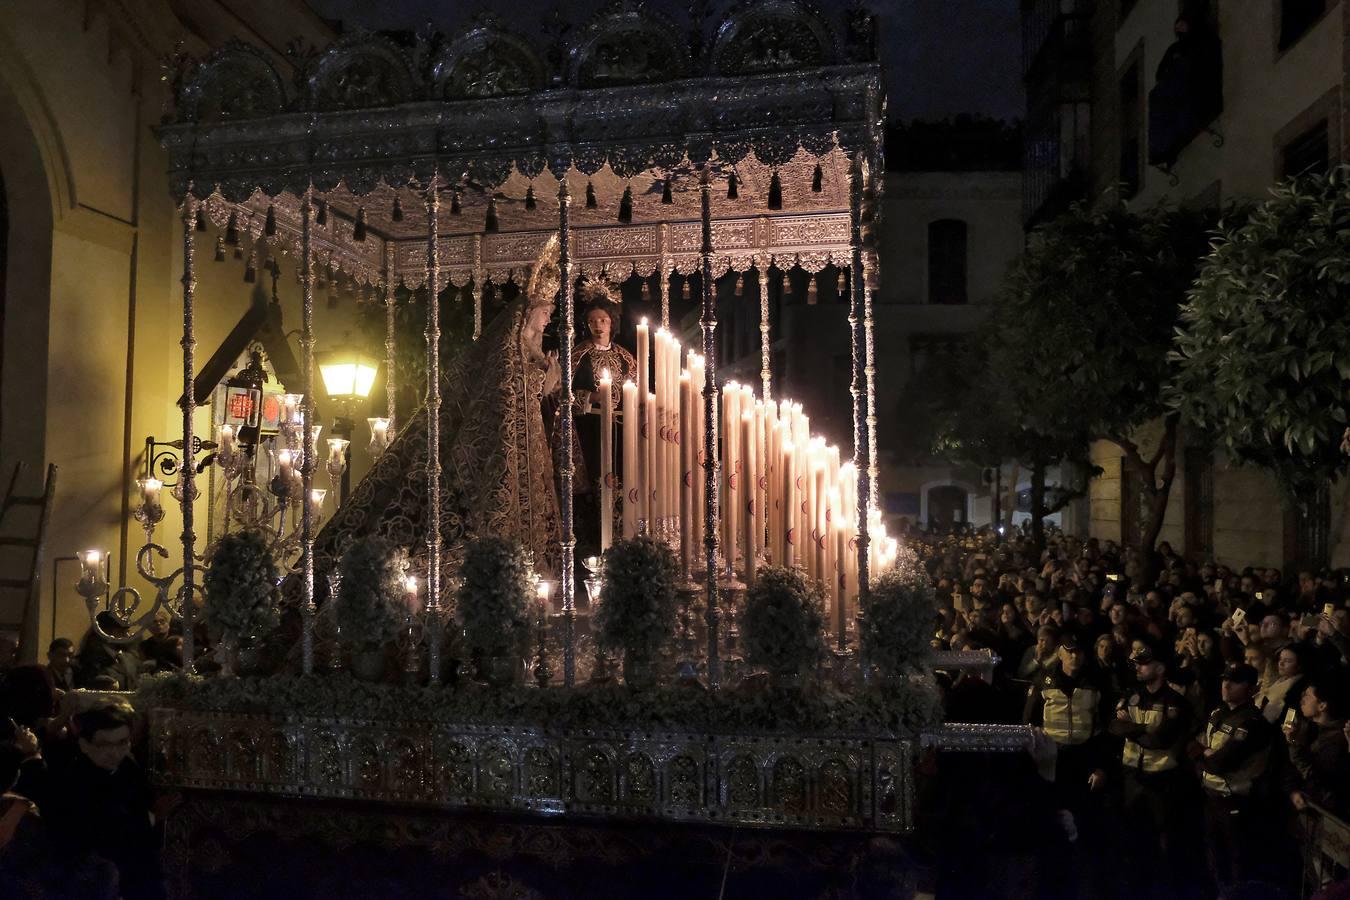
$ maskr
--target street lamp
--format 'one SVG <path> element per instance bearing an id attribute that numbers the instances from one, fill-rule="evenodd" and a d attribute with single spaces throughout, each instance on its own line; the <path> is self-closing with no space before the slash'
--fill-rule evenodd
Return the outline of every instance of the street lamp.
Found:
<path id="1" fill-rule="evenodd" d="M 375 381 L 379 364 L 375 358 L 351 345 L 345 337 L 343 343 L 334 349 L 315 354 L 327 397 L 337 411 L 332 431 L 336 438 L 343 439 L 342 444 L 330 439 L 329 475 L 337 480 L 340 476 L 340 488 L 337 500 L 339 505 L 349 492 L 349 443 L 353 430 L 353 416 L 358 403 L 367 399 Z"/>

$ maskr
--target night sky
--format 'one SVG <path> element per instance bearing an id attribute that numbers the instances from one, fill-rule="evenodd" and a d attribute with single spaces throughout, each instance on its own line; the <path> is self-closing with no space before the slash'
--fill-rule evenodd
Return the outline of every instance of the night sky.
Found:
<path id="1" fill-rule="evenodd" d="M 968 112 L 1002 118 L 1021 118 L 1024 106 L 1020 75 L 1020 40 L 1017 0 L 871 0 L 869 6 L 878 14 L 888 86 L 890 119 L 942 118 Z M 375 29 L 414 29 L 430 21 L 446 30 L 454 30 L 482 9 L 497 11 L 510 26 L 527 37 L 538 37 L 537 22 L 559 5 L 558 0 L 499 0 L 495 2 L 459 3 L 447 0 L 307 0 L 322 17 Z M 583 25 L 606 0 L 571 0 L 563 5 L 572 21 Z M 683 21 L 682 0 L 650 0 L 650 6 Z M 826 3 L 821 6 L 836 9 L 844 4 Z"/>

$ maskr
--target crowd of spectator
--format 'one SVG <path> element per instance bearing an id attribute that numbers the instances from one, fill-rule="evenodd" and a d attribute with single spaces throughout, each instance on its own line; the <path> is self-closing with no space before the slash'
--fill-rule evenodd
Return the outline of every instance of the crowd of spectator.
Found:
<path id="1" fill-rule="evenodd" d="M 131 750 L 144 737 L 137 733 L 141 722 L 128 704 L 107 692 L 133 690 L 142 674 L 181 668 L 181 638 L 173 633 L 167 613 L 160 616 L 140 641 L 110 642 L 91 629 L 78 650 L 70 639 L 57 637 L 47 648 L 47 665 L 18 665 L 14 639 L 0 638 L 0 898 L 122 898 L 126 900 L 158 900 L 166 895 L 160 868 L 161 824 L 173 798 L 156 798 Z M 117 639 L 125 636 L 105 613 L 105 632 Z"/>
<path id="2" fill-rule="evenodd" d="M 1350 817 L 1350 609 L 1350 571 L 1242 568 L 1184 559 L 1165 541 L 1148 554 L 1094 539 L 1082 540 L 1050 530 L 1044 551 L 1023 534 L 913 532 L 907 538 L 937 588 L 935 648 L 988 652 L 998 659 L 990 679 L 974 668 L 940 674 L 948 720 L 1032 725 L 1031 757 L 992 765 L 986 759 L 942 758 L 936 834 L 942 835 L 939 880 L 949 896 L 1190 897 L 1294 896 L 1305 874 L 1298 853 L 1312 816 Z"/>

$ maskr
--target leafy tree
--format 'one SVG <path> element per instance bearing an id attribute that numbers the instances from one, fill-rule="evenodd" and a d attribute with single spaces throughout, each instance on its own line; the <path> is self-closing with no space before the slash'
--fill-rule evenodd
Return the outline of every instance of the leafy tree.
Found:
<path id="1" fill-rule="evenodd" d="M 1338 447 L 1350 413 L 1350 218 L 1350 168 L 1343 166 L 1328 174 L 1281 184 L 1243 220 L 1225 222 L 1182 310 L 1173 357 L 1179 372 L 1168 405 L 1191 426 L 1206 430 L 1237 459 L 1270 469 L 1292 497 L 1304 502 L 1345 470 L 1350 460 Z"/>
<path id="2" fill-rule="evenodd" d="M 1158 206 L 1138 213 L 1116 203 L 1095 209 L 1081 203 L 1033 232 L 1023 255 L 1014 263 L 981 337 L 988 359 L 989 391 L 1014 425 L 1009 438 L 1017 457 L 1032 467 L 1033 523 L 1038 539 L 1045 494 L 1044 471 L 1054 463 L 1081 457 L 1090 439 L 1106 439 L 1120 446 L 1126 470 L 1140 485 L 1147 511 L 1137 536 L 1144 547 L 1152 548 L 1160 531 L 1176 469 L 1178 415 L 1166 405 L 1165 387 L 1171 375 L 1168 355 L 1178 312 L 1205 251 L 1214 220 L 1212 214 Z M 1137 428 L 1162 416 L 1162 437 L 1156 451 L 1147 456 L 1135 438 Z"/>

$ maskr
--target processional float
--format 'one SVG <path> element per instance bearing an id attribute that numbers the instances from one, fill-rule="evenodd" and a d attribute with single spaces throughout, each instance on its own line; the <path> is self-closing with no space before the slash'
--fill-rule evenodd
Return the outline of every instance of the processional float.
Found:
<path id="1" fill-rule="evenodd" d="M 263 51 L 237 43 L 175 71 L 175 112 L 161 129 L 173 192 L 182 202 L 183 365 L 182 460 L 176 496 L 182 515 L 182 564 L 171 573 L 154 573 L 153 559 L 168 552 L 150 541 L 136 564 L 157 592 L 147 611 L 132 588 L 116 590 L 111 610 L 134 635 L 162 606 L 183 619 L 185 664 L 193 663 L 193 597 L 200 589 L 195 452 L 196 240 L 205 220 L 297 255 L 302 292 L 300 385 L 290 401 L 288 463 L 298 499 L 315 497 L 315 270 L 339 273 L 382 294 L 388 314 L 389 408 L 378 426 L 394 430 L 393 313 L 397 288 L 426 289 L 427 506 L 437 509 L 441 480 L 438 430 L 440 291 L 471 286 L 477 337 L 485 287 L 525 279 L 549 236 L 559 236 L 562 406 L 572 409 L 575 280 L 580 276 L 660 278 L 661 323 L 638 331 L 639 380 L 621 387 L 622 405 L 600 414 L 622 418 L 621 446 L 605 448 L 631 474 L 622 486 L 606 471 L 600 484 L 625 493 L 623 537 L 645 530 L 676 545 L 686 578 L 702 573 L 710 686 L 719 685 L 720 594 L 731 580 L 750 581 L 765 562 L 799 566 L 826 587 L 837 648 L 842 651 L 869 579 L 896 552 L 877 511 L 872 296 L 878 272 L 872 228 L 880 187 L 883 99 L 872 21 L 858 9 L 851 13 L 845 39 L 803 2 L 771 0 L 741 6 L 693 53 L 677 27 L 639 5 L 620 3 L 545 56 L 490 18 L 450 40 L 423 35 L 402 44 L 381 35 L 356 34 L 300 59 L 293 90 Z M 768 270 L 820 272 L 828 264 L 847 272 L 853 433 L 851 458 L 814 435 L 803 407 L 772 394 Z M 761 346 L 760 390 L 717 379 L 717 277 L 758 272 Z M 574 681 L 573 420 L 561 418 L 561 603 L 565 632 L 564 681 Z M 302 591 L 304 672 L 314 666 L 316 502 L 296 502 L 293 536 Z M 698 275 L 702 304 L 699 351 L 681 346 L 669 318 L 671 279 Z M 425 612 L 429 632 L 444 614 L 439 529 L 427 528 Z M 89 597 L 107 588 L 89 565 Z"/>

